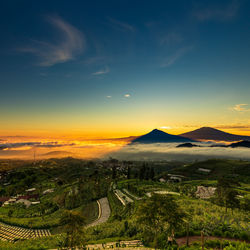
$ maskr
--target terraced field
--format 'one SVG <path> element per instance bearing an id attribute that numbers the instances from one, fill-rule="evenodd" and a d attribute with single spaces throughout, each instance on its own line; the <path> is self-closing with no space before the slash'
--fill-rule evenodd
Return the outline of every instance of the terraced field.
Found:
<path id="1" fill-rule="evenodd" d="M 19 239 L 27 239 L 44 237 L 49 236 L 51 235 L 49 230 L 39 229 L 27 229 L 19 227 L 13 226 L 8 225 L 3 223 L 0 223 L 0 240 L 4 240 L 13 241 Z"/>
<path id="2" fill-rule="evenodd" d="M 116 190 L 115 188 L 114 193 L 116 196 L 121 202 L 124 206 L 127 206 L 125 205 L 134 201 L 128 196 L 129 195 L 124 194 L 121 190 L 117 189 Z"/>

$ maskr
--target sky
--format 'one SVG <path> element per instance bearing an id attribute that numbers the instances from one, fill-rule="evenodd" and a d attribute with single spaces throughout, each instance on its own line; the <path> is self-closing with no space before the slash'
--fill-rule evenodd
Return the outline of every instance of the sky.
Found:
<path id="1" fill-rule="evenodd" d="M 34 136 L 66 138 L 108 138 L 141 135 L 155 128 L 161 129 L 169 133 L 177 134 L 208 125 L 232 133 L 250 135 L 250 21 L 249 16 L 250 2 L 246 0 L 209 1 L 181 0 L 171 1 L 109 0 L 75 1 L 55 0 L 51 1 L 9 0 L 0 2 L 0 28 L 1 32 L 0 47 L 0 136 Z"/>

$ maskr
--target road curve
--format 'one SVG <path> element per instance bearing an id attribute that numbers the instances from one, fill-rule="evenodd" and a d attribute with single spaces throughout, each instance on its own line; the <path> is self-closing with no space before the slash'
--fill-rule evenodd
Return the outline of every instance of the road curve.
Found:
<path id="1" fill-rule="evenodd" d="M 99 209 L 99 214 L 97 219 L 93 222 L 86 226 L 89 227 L 90 227 L 98 225 L 107 221 L 109 217 L 111 212 L 110 209 L 109 203 L 107 197 L 103 198 L 102 198 L 97 201 Z"/>

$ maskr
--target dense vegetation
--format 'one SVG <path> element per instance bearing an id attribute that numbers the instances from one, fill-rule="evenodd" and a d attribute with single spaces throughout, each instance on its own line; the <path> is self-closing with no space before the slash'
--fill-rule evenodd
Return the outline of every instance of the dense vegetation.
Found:
<path id="1" fill-rule="evenodd" d="M 34 162 L 13 162 L 9 165 L 1 161 L 0 170 L 2 176 L 0 190 L 0 197 L 13 196 L 25 193 L 27 189 L 34 188 L 39 198 L 40 203 L 27 208 L 22 204 L 16 204 L 0 207 L 0 220 L 8 224 L 31 228 L 48 228 L 54 235 L 50 237 L 33 240 L 18 241 L 14 243 L 0 242 L 0 249 L 23 249 L 29 247 L 33 249 L 43 249 L 94 243 L 116 242 L 120 240 L 139 239 L 147 246 L 161 248 L 166 248 L 171 244 L 173 248 L 176 239 L 187 235 L 192 236 L 212 236 L 244 240 L 249 242 L 250 194 L 250 163 L 245 161 L 211 160 L 203 162 L 198 162 L 188 165 L 178 162 L 119 162 L 113 159 L 106 161 L 86 161 L 69 158 Z M 108 197 L 111 210 L 111 216 L 107 222 L 94 227 L 84 228 L 84 225 L 88 224 L 96 219 L 98 215 L 98 207 L 96 201 L 103 197 Z M 200 199 L 196 197 L 197 186 L 216 187 L 216 192 L 208 199 Z M 204 247 L 212 248 L 222 244 L 215 241 L 206 241 Z M 223 245 L 226 249 L 233 249 L 237 244 L 228 242 Z M 174 175 L 181 176 L 182 182 L 177 182 L 170 177 Z M 184 248 L 188 249 L 195 249 L 200 248 L 198 244 Z M 248 245 L 238 244 L 239 249 L 247 249 Z M 200 168 L 209 169 L 208 173 L 199 171 Z M 53 192 L 44 194 L 46 189 L 53 189 Z M 119 201 L 117 194 L 121 196 Z"/>

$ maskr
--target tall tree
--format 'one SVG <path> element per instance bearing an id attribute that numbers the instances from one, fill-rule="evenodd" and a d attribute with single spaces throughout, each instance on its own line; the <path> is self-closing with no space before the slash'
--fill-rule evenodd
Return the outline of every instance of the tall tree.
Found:
<path id="1" fill-rule="evenodd" d="M 76 212 L 66 210 L 63 214 L 60 220 L 60 224 L 64 225 L 64 229 L 66 234 L 63 244 L 64 247 L 71 247 L 69 248 L 76 247 L 84 247 L 84 237 L 83 239 L 84 233 L 83 228 L 85 224 L 85 220 L 83 216 Z"/>
<path id="2" fill-rule="evenodd" d="M 142 180 L 145 178 L 146 167 L 146 163 L 142 163 L 144 164 L 140 167 L 139 172 L 139 179 Z"/>
<path id="3" fill-rule="evenodd" d="M 233 212 L 234 207 L 235 208 L 239 206 L 239 201 L 237 197 L 238 193 L 235 189 L 235 187 L 239 185 L 238 183 L 234 182 L 231 180 L 224 178 L 220 178 L 217 183 L 216 194 L 216 199 L 219 204 L 223 206 L 225 206 L 225 210 L 227 213 L 227 209 L 230 208 L 231 208 Z"/>
<path id="4" fill-rule="evenodd" d="M 151 167 L 150 170 L 150 179 L 153 180 L 155 175 L 154 167 Z"/>
<path id="5" fill-rule="evenodd" d="M 184 223 L 184 219 L 186 215 L 179 206 L 171 195 L 167 195 L 153 194 L 151 198 L 146 201 L 139 207 L 137 215 L 137 221 L 139 224 L 144 226 L 146 230 L 152 232 L 155 241 L 157 236 L 163 232 L 167 232 L 170 237 L 174 238 L 174 234 L 176 230 L 181 227 Z"/>
<path id="6" fill-rule="evenodd" d="M 128 164 L 127 169 L 127 179 L 130 179 L 131 177 L 131 168 Z"/>

